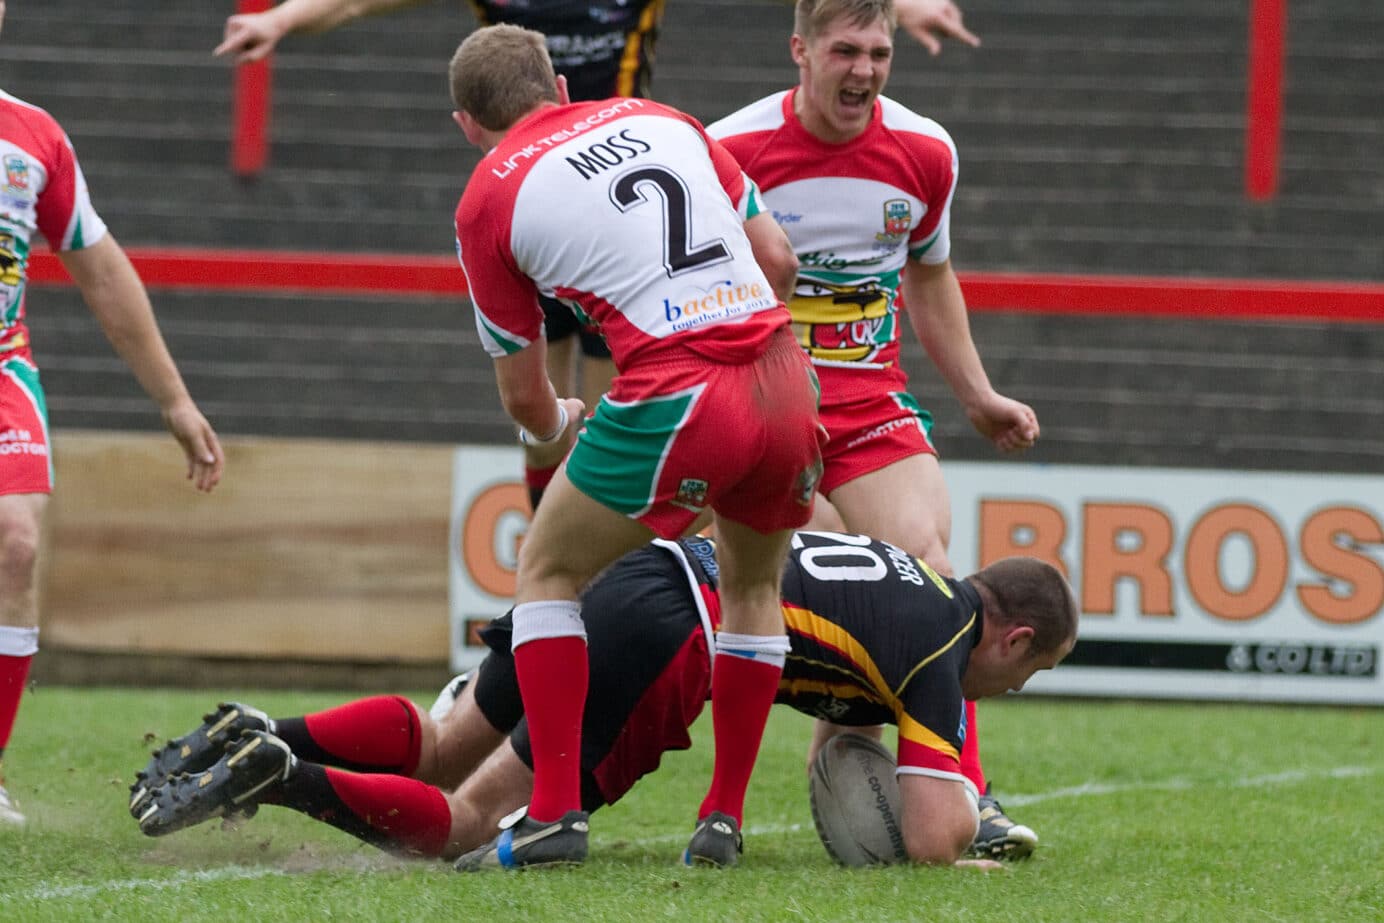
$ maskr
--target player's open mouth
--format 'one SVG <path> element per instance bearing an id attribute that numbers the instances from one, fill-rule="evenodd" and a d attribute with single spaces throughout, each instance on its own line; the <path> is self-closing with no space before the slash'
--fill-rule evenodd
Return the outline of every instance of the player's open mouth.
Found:
<path id="1" fill-rule="evenodd" d="M 839 94 L 839 98 L 842 104 L 848 108 L 861 108 L 867 105 L 870 101 L 871 94 L 868 89 L 857 89 L 843 88 Z"/>

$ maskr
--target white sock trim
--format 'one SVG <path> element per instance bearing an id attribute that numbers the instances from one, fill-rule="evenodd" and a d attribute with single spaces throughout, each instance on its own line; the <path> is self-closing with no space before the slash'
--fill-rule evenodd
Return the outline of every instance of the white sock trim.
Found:
<path id="1" fill-rule="evenodd" d="M 513 610 L 512 650 L 532 641 L 564 637 L 580 637 L 584 642 L 587 636 L 581 615 L 579 602 L 572 600 L 546 600 L 517 605 Z"/>
<path id="2" fill-rule="evenodd" d="M 31 656 L 38 652 L 38 643 L 39 627 L 0 626 L 0 656 L 9 656 L 18 657 Z"/>
<path id="3" fill-rule="evenodd" d="M 782 667 L 785 663 L 786 655 L 791 649 L 788 637 L 784 634 L 766 636 L 719 632 L 716 636 L 716 655 L 734 656 Z"/>

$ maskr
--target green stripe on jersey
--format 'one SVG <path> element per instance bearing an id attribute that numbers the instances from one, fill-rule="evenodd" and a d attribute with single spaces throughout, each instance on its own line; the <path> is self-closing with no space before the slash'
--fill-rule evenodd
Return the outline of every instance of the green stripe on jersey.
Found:
<path id="1" fill-rule="evenodd" d="M 485 332 L 508 356 L 523 350 L 527 344 L 520 343 L 509 337 L 507 333 L 493 324 L 477 308 L 476 315 Z"/>

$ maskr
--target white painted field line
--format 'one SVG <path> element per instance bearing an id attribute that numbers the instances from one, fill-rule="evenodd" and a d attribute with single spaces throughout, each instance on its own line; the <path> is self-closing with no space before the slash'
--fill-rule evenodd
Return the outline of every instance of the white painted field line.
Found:
<path id="1" fill-rule="evenodd" d="M 1237 788 L 1295 784 L 1320 779 L 1360 778 L 1384 773 L 1384 766 L 1344 766 L 1310 770 L 1292 770 L 1237 779 L 1208 781 L 1181 778 L 1123 783 L 1088 783 L 1040 793 L 1005 795 L 1003 803 L 1008 806 L 1022 806 L 1051 800 L 1111 795 L 1130 792 L 1186 790 L 1198 786 L 1223 786 Z M 0 898 L 23 901 L 89 897 L 117 891 L 180 889 L 185 885 L 211 881 L 253 880 L 260 878 L 294 874 L 283 870 L 260 867 L 228 866 L 223 868 L 195 871 L 182 871 L 164 878 L 132 879 L 84 885 L 42 885 L 25 892 L 0 892 Z M 593 836 L 595 844 L 607 846 L 617 842 L 630 845 L 641 846 L 685 841 L 689 833 L 681 832 L 653 837 L 634 839 Z M 749 825 L 744 832 L 750 836 L 795 833 L 805 828 L 802 824 Z"/>
<path id="2" fill-rule="evenodd" d="M 1317 779 L 1361 777 L 1380 774 L 1384 768 L 1377 766 L 1325 767 L 1318 770 L 1290 770 L 1245 778 L 1217 780 L 1210 782 L 1178 777 L 1164 780 L 1142 781 L 1126 783 L 1091 783 L 1034 794 L 1005 794 L 1002 800 L 1006 807 L 1018 807 L 1056 799 L 1100 796 L 1143 791 L 1171 791 L 1186 790 L 1196 787 L 1213 787 L 1217 785 L 1235 788 L 1296 784 Z"/>
<path id="3" fill-rule="evenodd" d="M 1112 795 L 1130 792 L 1187 790 L 1196 787 L 1222 786 L 1236 788 L 1297 784 L 1318 779 L 1367 777 L 1384 773 L 1384 766 L 1345 766 L 1324 768 L 1319 770 L 1292 770 L 1243 778 L 1207 781 L 1181 778 L 1123 783 L 1088 783 L 1040 793 L 1004 795 L 1001 802 L 1007 807 L 1028 805 L 1051 800 Z M 593 834 L 593 843 L 607 845 L 617 842 L 633 845 L 655 845 L 663 843 L 684 841 L 690 834 L 678 833 L 633 840 L 626 838 L 603 838 Z M 772 825 L 750 825 L 744 831 L 747 836 L 793 833 L 804 828 L 802 824 Z"/>
<path id="4" fill-rule="evenodd" d="M 112 892 L 143 890 L 162 890 L 179 889 L 188 884 L 217 881 L 251 880 L 288 874 L 280 869 L 257 867 L 229 866 L 221 868 L 193 871 L 179 871 L 165 878 L 131 879 L 103 882 L 85 885 L 41 885 L 26 892 L 16 893 L 0 892 L 0 898 L 14 898 L 20 901 L 74 898 L 86 898 Z"/>

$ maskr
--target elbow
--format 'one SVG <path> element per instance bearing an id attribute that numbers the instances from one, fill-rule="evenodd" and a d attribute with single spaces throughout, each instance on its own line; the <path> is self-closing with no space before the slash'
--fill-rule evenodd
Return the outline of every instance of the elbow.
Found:
<path id="1" fill-rule="evenodd" d="M 975 832 L 973 828 L 964 829 L 957 827 L 953 829 L 933 829 L 925 832 L 917 831 L 905 831 L 905 850 L 910 861 L 919 864 L 943 866 L 950 866 L 963 857 L 973 841 Z"/>
<path id="2" fill-rule="evenodd" d="M 762 267 L 771 286 L 777 297 L 785 303 L 790 299 L 795 288 L 799 262 L 791 247 L 785 246 L 770 260 Z"/>
<path id="3" fill-rule="evenodd" d="M 910 863 L 935 866 L 949 866 L 955 864 L 963 855 L 965 849 L 954 849 L 941 848 L 941 843 L 936 847 L 928 846 L 915 849 L 911 847 L 907 850 Z"/>

